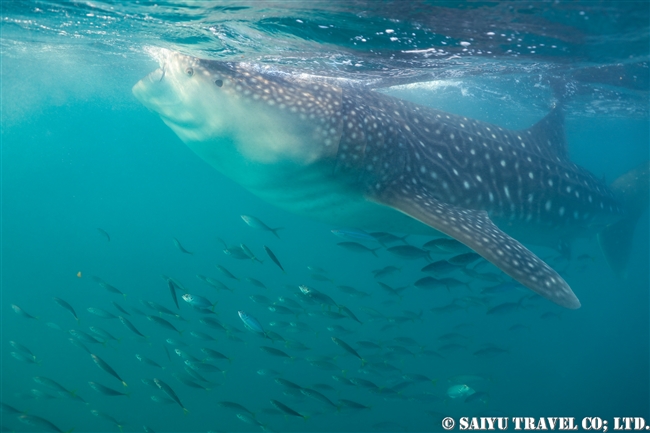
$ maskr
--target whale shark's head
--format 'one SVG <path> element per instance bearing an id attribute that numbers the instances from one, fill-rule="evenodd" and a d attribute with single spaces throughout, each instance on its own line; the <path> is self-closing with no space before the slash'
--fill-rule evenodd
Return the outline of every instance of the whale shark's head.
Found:
<path id="1" fill-rule="evenodd" d="M 200 59 L 161 49 L 156 52 L 161 66 L 136 84 L 133 88 L 134 96 L 148 108 L 158 113 L 166 124 L 190 147 L 214 165 L 219 165 L 219 160 L 228 155 L 240 155 L 248 160 L 266 164 L 289 160 L 295 163 L 308 164 L 325 155 L 335 154 L 341 132 L 342 120 L 340 114 L 341 88 L 327 84 L 308 83 L 253 65 Z"/>

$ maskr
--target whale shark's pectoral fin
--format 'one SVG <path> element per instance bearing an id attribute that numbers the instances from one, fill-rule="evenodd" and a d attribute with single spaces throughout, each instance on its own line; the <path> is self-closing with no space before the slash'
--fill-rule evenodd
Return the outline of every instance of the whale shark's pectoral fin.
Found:
<path id="1" fill-rule="evenodd" d="M 517 241 L 499 229 L 489 218 L 487 212 L 459 208 L 439 201 L 425 191 L 417 191 L 412 188 L 391 190 L 390 188 L 377 196 L 369 197 L 370 200 L 392 207 L 438 230 L 468 246 L 517 281 L 544 297 L 562 306 L 573 309 L 580 308 L 580 302 L 563 278 L 543 261 Z"/>

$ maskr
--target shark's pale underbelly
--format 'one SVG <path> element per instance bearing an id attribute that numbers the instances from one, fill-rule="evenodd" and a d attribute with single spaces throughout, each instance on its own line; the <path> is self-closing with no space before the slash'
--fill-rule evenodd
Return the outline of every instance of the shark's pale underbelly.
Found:
<path id="1" fill-rule="evenodd" d="M 329 224 L 336 228 L 356 228 L 368 231 L 380 231 L 409 234 L 432 235 L 440 235 L 439 232 L 400 212 L 388 207 L 368 201 L 360 197 L 347 194 L 343 191 L 320 191 L 319 185 L 313 189 L 305 186 L 290 190 L 285 189 L 277 190 L 250 190 L 261 198 L 287 211 Z"/>
<path id="2" fill-rule="evenodd" d="M 392 208 L 366 200 L 360 192 L 347 186 L 341 178 L 334 175 L 332 166 L 328 163 L 303 165 L 287 162 L 275 164 L 258 164 L 241 158 L 239 153 L 231 153 L 213 152 L 216 147 L 208 143 L 187 143 L 189 147 L 208 163 L 261 199 L 289 212 L 328 224 L 337 228 L 356 228 L 365 230 L 427 235 L 441 235 L 438 231 Z"/>

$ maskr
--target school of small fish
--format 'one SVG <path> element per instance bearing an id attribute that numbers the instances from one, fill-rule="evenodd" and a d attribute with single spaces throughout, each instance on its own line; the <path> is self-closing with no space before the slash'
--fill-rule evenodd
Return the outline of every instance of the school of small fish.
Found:
<path id="1" fill-rule="evenodd" d="M 463 404 L 467 413 L 487 414 L 499 407 L 490 394 L 499 384 L 490 361 L 517 351 L 516 339 L 485 340 L 474 319 L 480 316 L 499 325 L 504 335 L 526 334 L 537 322 L 561 320 L 559 308 L 518 284 L 459 242 L 448 238 L 427 239 L 426 243 L 389 233 L 369 233 L 354 229 L 335 229 L 333 241 L 352 263 L 362 255 L 389 261 L 389 265 L 357 270 L 363 286 L 349 284 L 329 269 L 292 258 L 290 267 L 263 242 L 253 247 L 223 243 L 223 259 L 189 283 L 166 275 L 150 284 L 151 301 L 131 299 L 125 288 L 112 286 L 109 278 L 91 277 L 91 284 L 98 288 L 95 305 L 78 305 L 71 299 L 52 297 L 53 307 L 65 310 L 70 323 L 54 323 L 48 319 L 49 312 L 33 311 L 30 305 L 10 305 L 16 314 L 12 319 L 36 322 L 54 330 L 62 354 L 75 361 L 98 367 L 76 375 L 76 382 L 40 373 L 50 354 L 10 339 L 10 354 L 16 361 L 30 366 L 33 375 L 25 380 L 25 389 L 9 401 L 2 401 L 3 431 L 15 431 L 21 423 L 39 431 L 80 431 L 76 417 L 61 426 L 39 415 L 38 401 L 64 400 L 95 417 L 98 431 L 110 425 L 122 431 L 164 431 L 167 427 L 157 419 L 142 419 L 137 411 L 111 414 L 110 398 L 130 398 L 134 404 L 152 405 L 190 421 L 196 397 L 213 408 L 212 416 L 199 420 L 205 431 L 318 431 L 329 416 L 344 424 L 362 413 L 372 413 L 367 425 L 350 424 L 352 429 L 406 431 L 408 420 L 391 418 L 403 405 L 439 420 L 451 405 Z M 227 268 L 230 259 L 249 261 L 252 276 L 260 263 L 287 277 L 298 266 L 309 272 L 311 280 L 279 285 L 274 280 L 237 275 Z M 259 235 L 267 241 L 283 242 L 278 232 L 254 216 L 240 216 L 253 229 L 271 233 Z M 585 253 L 570 261 L 562 257 L 549 257 L 567 270 L 582 271 L 595 260 Z M 442 303 L 427 305 L 422 302 L 416 312 L 400 307 L 404 299 L 417 299 L 424 292 L 438 296 Z M 133 353 L 125 351 L 123 340 L 130 340 L 140 349 Z M 173 244 L 181 253 L 196 256 L 173 237 Z M 221 308 L 224 295 L 241 309 Z M 402 269 L 416 264 L 422 268 L 417 274 Z M 97 230 L 109 242 L 112 238 L 104 229 Z M 233 395 L 223 390 L 245 388 Z M 474 367 L 463 371 L 458 363 Z M 393 410 L 382 413 L 382 404 Z M 253 250 L 265 252 L 256 257 Z"/>

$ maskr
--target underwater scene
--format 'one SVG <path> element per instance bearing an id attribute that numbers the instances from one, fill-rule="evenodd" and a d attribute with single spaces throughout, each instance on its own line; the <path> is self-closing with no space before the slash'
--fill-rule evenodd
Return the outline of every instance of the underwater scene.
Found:
<path id="1" fill-rule="evenodd" d="M 650 124 L 649 117 L 650 3 L 643 1 L 105 1 L 1 1 L 0 5 L 1 227 L 1 420 L 2 432 L 428 432 L 452 430 L 645 430 L 650 423 L 650 220 Z"/>

